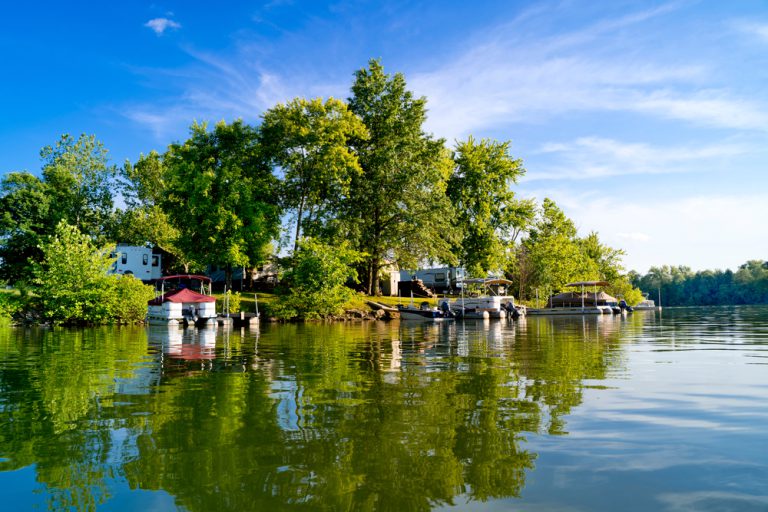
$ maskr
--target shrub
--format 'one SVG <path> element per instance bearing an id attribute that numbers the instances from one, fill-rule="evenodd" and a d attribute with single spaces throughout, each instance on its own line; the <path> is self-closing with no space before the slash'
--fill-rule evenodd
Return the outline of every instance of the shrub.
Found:
<path id="1" fill-rule="evenodd" d="M 285 319 L 294 318 L 311 319 L 325 317 L 341 313 L 344 305 L 355 293 L 345 285 L 349 281 L 357 282 L 357 272 L 350 266 L 359 261 L 363 255 L 349 247 L 347 241 L 340 245 L 330 246 L 310 238 L 305 238 L 293 258 L 293 267 L 285 277 L 291 283 L 291 287 L 287 292 L 283 292 L 280 302 L 270 309 L 276 317 Z"/>
<path id="2" fill-rule="evenodd" d="M 114 300 L 113 309 L 111 314 L 114 319 L 124 323 L 134 323 L 143 321 L 146 316 L 147 310 L 147 302 L 154 297 L 154 291 L 152 287 L 144 284 L 138 279 L 133 276 L 111 276 L 115 282 L 114 291 Z"/>
<path id="3" fill-rule="evenodd" d="M 227 311 L 231 314 L 240 312 L 241 302 L 241 294 L 238 292 L 233 293 L 228 289 L 225 295 L 220 302 L 222 306 L 222 313 L 227 313 Z"/>
<path id="4" fill-rule="evenodd" d="M 153 297 L 152 288 L 133 278 L 128 278 L 106 274 L 114 260 L 109 257 L 109 250 L 97 248 L 88 236 L 63 221 L 56 227 L 54 235 L 40 247 L 43 253 L 43 261 L 34 267 L 35 283 L 42 316 L 53 323 L 85 323 L 94 324 L 118 321 L 135 321 L 143 317 L 146 310 L 146 302 Z"/>

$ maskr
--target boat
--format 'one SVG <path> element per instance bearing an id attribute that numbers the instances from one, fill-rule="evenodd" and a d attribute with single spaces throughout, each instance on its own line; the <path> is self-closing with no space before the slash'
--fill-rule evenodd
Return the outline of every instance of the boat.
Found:
<path id="1" fill-rule="evenodd" d="M 515 305 L 513 296 L 504 294 L 505 289 L 514 283 L 510 280 L 497 278 L 475 278 L 463 280 L 465 284 L 480 285 L 487 294 L 475 297 L 462 297 L 453 301 L 450 305 L 452 309 L 456 311 L 458 317 L 468 319 L 482 319 L 489 318 L 493 319 L 508 318 L 518 318 L 526 314 L 526 307 Z"/>
<path id="2" fill-rule="evenodd" d="M 640 302 L 640 303 L 633 307 L 635 311 L 661 311 L 663 306 L 657 306 L 654 300 L 648 298 L 650 294 L 646 293 L 643 293 L 644 300 Z"/>
<path id="3" fill-rule="evenodd" d="M 581 292 L 572 291 L 560 293 L 549 297 L 547 307 L 543 308 L 529 308 L 526 314 L 533 315 L 587 315 L 618 314 L 631 311 L 624 301 L 618 301 L 603 291 L 597 292 L 597 286 L 609 286 L 610 282 L 602 281 L 580 281 L 564 285 L 568 287 L 581 287 Z M 593 293 L 585 291 L 586 287 L 593 287 Z"/>
<path id="4" fill-rule="evenodd" d="M 401 319 L 404 320 L 431 321 L 437 321 L 452 320 L 456 317 L 447 301 L 442 301 L 440 309 L 431 307 L 428 302 L 425 301 L 417 308 L 412 301 L 410 305 L 404 305 L 398 304 L 397 309 Z"/>
<path id="5" fill-rule="evenodd" d="M 216 316 L 215 297 L 211 296 L 210 286 L 211 280 L 205 276 L 193 275 L 188 274 L 163 277 L 157 280 L 156 287 L 159 283 L 161 287 L 160 295 L 148 302 L 147 322 L 152 325 L 168 325 L 185 326 L 193 325 L 199 327 L 206 325 L 216 325 Z M 199 283 L 200 293 L 191 289 L 192 283 Z M 166 292 L 166 284 L 171 290 Z"/>

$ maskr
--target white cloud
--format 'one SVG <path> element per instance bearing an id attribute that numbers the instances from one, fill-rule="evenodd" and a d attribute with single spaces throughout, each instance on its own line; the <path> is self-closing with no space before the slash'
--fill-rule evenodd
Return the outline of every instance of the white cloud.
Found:
<path id="1" fill-rule="evenodd" d="M 741 31 L 749 35 L 754 36 L 763 41 L 768 43 L 768 23 L 759 23 L 748 21 L 744 21 L 736 23 L 736 28 Z"/>
<path id="2" fill-rule="evenodd" d="M 575 194 L 570 190 L 548 190 L 546 195 L 556 201 L 566 214 L 587 231 L 597 231 L 601 239 L 610 246 L 624 249 L 628 253 L 624 260 L 626 268 L 646 272 L 650 266 L 671 265 L 687 265 L 695 270 L 736 268 L 750 259 L 764 259 L 768 251 L 768 224 L 764 221 L 768 216 L 768 193 L 762 192 L 740 195 L 701 195 L 677 198 L 671 202 L 651 197 L 643 199 L 641 203 L 613 197 L 604 198 L 586 194 Z M 627 236 L 629 228 L 642 235 Z M 641 233 L 649 233 L 647 239 Z"/>
<path id="3" fill-rule="evenodd" d="M 643 33 L 644 22 L 664 14 L 674 7 L 666 7 L 617 19 L 603 21 L 573 32 L 543 38 L 526 27 L 532 20 L 516 21 L 491 31 L 477 40 L 468 42 L 468 49 L 432 71 L 411 74 L 410 84 L 418 94 L 428 96 L 430 109 L 429 130 L 449 139 L 512 122 L 541 122 L 550 117 L 579 111 L 634 112 L 658 118 L 679 120 L 716 127 L 763 130 L 768 126 L 768 112 L 762 103 L 739 98 L 727 90 L 702 87 L 705 82 L 718 80 L 715 64 L 704 60 L 697 64 L 694 56 L 682 65 L 678 58 L 666 61 L 633 39 Z M 626 35 L 627 31 L 637 30 L 637 35 Z M 552 15 L 543 11 L 540 16 Z"/>
<path id="4" fill-rule="evenodd" d="M 623 233 L 619 232 L 620 233 L 616 233 L 616 237 L 620 239 L 635 241 L 642 242 L 646 242 L 650 241 L 652 237 L 646 233 L 638 232 Z"/>
<path id="5" fill-rule="evenodd" d="M 586 179 L 635 174 L 664 174 L 697 171 L 703 164 L 712 169 L 719 165 L 732 165 L 734 157 L 754 152 L 754 148 L 742 143 L 724 142 L 707 145 L 698 144 L 690 146 L 655 146 L 643 143 L 628 143 L 600 137 L 582 137 L 573 141 L 564 143 L 544 143 L 538 151 L 531 153 L 530 161 L 536 161 L 535 170 L 524 176 L 524 181 L 530 181 L 552 179 Z M 540 156 L 546 157 L 546 161 L 538 162 Z"/>
<path id="6" fill-rule="evenodd" d="M 149 28 L 154 31 L 156 35 L 161 36 L 168 29 L 176 29 L 181 28 L 181 24 L 172 20 L 168 18 L 155 18 L 148 21 L 144 26 Z"/>

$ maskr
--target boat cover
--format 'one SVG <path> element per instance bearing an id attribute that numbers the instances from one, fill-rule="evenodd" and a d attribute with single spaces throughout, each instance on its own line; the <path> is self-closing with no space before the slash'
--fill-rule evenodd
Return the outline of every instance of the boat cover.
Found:
<path id="1" fill-rule="evenodd" d="M 160 305 L 165 302 L 182 303 L 207 303 L 216 301 L 215 297 L 201 294 L 187 288 L 182 288 L 165 293 L 165 294 L 148 301 L 148 305 Z"/>

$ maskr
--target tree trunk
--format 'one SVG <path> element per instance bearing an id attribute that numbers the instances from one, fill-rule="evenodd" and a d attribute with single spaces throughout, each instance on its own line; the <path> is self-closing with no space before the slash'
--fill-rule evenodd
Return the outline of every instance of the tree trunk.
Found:
<path id="1" fill-rule="evenodd" d="M 232 288 L 232 265 L 228 263 L 225 268 L 225 285 L 227 290 L 231 290 Z"/>
<path id="2" fill-rule="evenodd" d="M 298 248 L 301 227 L 301 223 L 305 201 L 302 196 L 297 214 L 297 218 L 295 236 L 295 240 L 293 253 L 294 257 Z"/>

